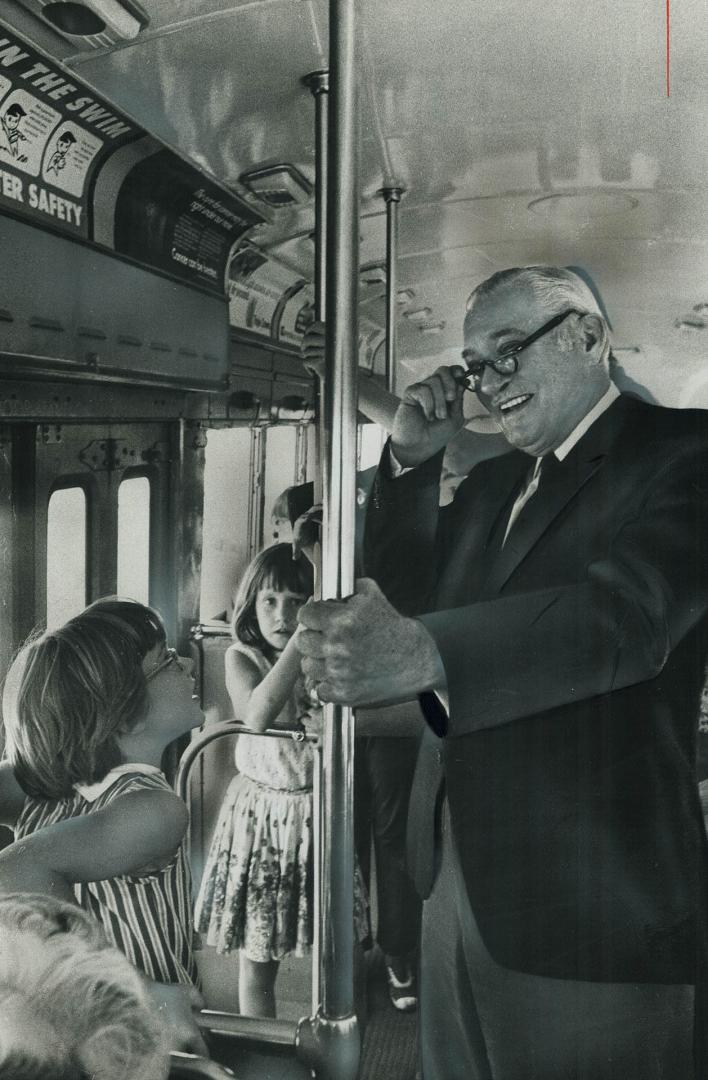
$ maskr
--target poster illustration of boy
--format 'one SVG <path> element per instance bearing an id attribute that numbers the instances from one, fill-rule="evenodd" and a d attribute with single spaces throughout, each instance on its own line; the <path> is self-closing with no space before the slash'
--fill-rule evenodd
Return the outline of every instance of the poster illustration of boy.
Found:
<path id="1" fill-rule="evenodd" d="M 66 130 L 58 136 L 55 150 L 47 166 L 47 174 L 54 172 L 56 176 L 65 168 L 67 155 L 72 145 L 76 143 L 76 138 L 70 130 Z"/>
<path id="2" fill-rule="evenodd" d="M 19 162 L 27 162 L 27 155 L 20 152 L 20 143 L 27 140 L 20 127 L 21 121 L 27 114 L 20 104 L 14 102 L 6 110 L 4 114 L 0 119 L 0 152 L 6 152 Z"/>

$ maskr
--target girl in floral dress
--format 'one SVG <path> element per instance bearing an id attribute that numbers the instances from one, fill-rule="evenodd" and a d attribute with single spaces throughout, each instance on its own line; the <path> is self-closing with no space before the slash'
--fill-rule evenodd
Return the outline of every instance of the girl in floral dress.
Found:
<path id="1" fill-rule="evenodd" d="M 225 655 L 226 683 L 236 719 L 256 732 L 271 728 L 294 728 L 294 738 L 239 736 L 234 760 L 238 771 L 227 790 L 209 854 L 196 909 L 197 928 L 206 935 L 206 942 L 222 953 L 240 950 L 239 983 L 239 1009 L 244 1015 L 275 1016 L 274 988 L 280 960 L 287 954 L 305 955 L 312 941 L 313 845 L 312 818 L 313 753 L 310 744 L 301 737 L 305 731 L 320 732 L 320 712 L 314 712 L 302 684 L 299 653 L 295 643 L 298 610 L 313 591 L 312 565 L 303 557 L 294 562 L 291 545 L 279 542 L 260 553 L 248 567 L 236 597 L 232 628 L 235 641 Z"/>

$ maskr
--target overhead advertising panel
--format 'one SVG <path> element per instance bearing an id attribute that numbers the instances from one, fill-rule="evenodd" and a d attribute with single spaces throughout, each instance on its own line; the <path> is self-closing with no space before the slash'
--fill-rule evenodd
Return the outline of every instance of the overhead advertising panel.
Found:
<path id="1" fill-rule="evenodd" d="M 313 316 L 312 286 L 296 271 L 269 258 L 266 254 L 247 243 L 235 252 L 230 262 L 228 295 L 231 325 L 255 337 L 279 342 L 286 346 L 298 347 L 303 333 Z"/>
<path id="2" fill-rule="evenodd" d="M 289 351 L 299 351 L 303 336 L 314 318 L 314 287 L 298 271 L 277 261 L 247 240 L 233 252 L 230 263 L 228 289 L 230 325 L 246 337 L 260 340 L 264 343 L 276 343 Z M 372 372 L 383 365 L 382 348 L 386 334 L 380 325 L 361 313 L 359 323 L 359 365 Z"/>
<path id="3" fill-rule="evenodd" d="M 167 149 L 160 149 L 132 167 L 119 189 L 114 214 L 114 242 L 115 250 L 189 281 L 196 281 L 224 296 L 227 265 L 232 248 L 244 231 L 261 220 L 236 198 L 202 176 Z"/>
<path id="4" fill-rule="evenodd" d="M 93 175 L 114 149 L 142 132 L 120 117 L 55 63 L 0 24 L 0 200 L 10 209 L 88 240 L 91 235 L 89 192 Z"/>
<path id="5" fill-rule="evenodd" d="M 263 219 L 235 195 L 202 176 L 199 171 L 118 112 L 76 76 L 30 44 L 0 21 L 0 207 L 73 237 L 89 241 L 224 296 L 229 253 L 241 235 Z M 129 154 L 131 143 L 140 145 L 139 154 Z"/>

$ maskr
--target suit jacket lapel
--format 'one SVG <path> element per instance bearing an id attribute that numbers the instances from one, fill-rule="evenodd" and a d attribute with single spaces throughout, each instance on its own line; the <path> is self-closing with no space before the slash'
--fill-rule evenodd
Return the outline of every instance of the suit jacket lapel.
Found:
<path id="1" fill-rule="evenodd" d="M 515 451 L 500 457 L 496 463 L 492 479 L 488 478 L 484 485 L 470 489 L 465 513 L 456 521 L 454 545 L 449 559 L 444 566 L 436 594 L 437 608 L 455 607 L 465 602 L 471 602 L 484 587 L 489 568 L 499 550 L 499 536 L 511 506 L 528 472 L 530 458 L 521 452 Z M 465 498 L 461 490 L 458 497 Z"/>
<path id="2" fill-rule="evenodd" d="M 484 550 L 494 556 L 498 550 L 513 503 L 525 485 L 533 459 L 518 450 L 502 459 L 504 468 L 499 478 L 495 478 L 494 489 L 485 491 L 484 501 L 479 509 L 480 535 L 484 540 Z"/>
<path id="3" fill-rule="evenodd" d="M 545 475 L 542 467 L 539 491 L 524 507 L 510 531 L 506 543 L 492 563 L 482 587 L 479 599 L 485 599 L 497 594 L 565 507 L 578 493 L 601 466 L 624 421 L 626 403 L 620 397 L 593 425 L 587 433 L 574 447 L 563 462 L 555 462 Z"/>

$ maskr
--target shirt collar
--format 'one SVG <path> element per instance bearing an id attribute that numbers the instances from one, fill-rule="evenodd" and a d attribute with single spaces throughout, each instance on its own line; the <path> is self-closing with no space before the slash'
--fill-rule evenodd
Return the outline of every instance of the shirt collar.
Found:
<path id="1" fill-rule="evenodd" d="M 99 781 L 90 785 L 86 785 L 77 783 L 72 786 L 87 802 L 93 802 L 101 795 L 121 776 L 127 774 L 162 775 L 161 770 L 153 765 L 141 763 L 129 762 L 113 768 Z"/>
<path id="2" fill-rule="evenodd" d="M 555 449 L 554 454 L 559 461 L 563 461 L 578 442 L 586 433 L 592 425 L 610 406 L 620 395 L 620 391 L 612 381 L 607 391 L 589 411 L 562 444 Z"/>

